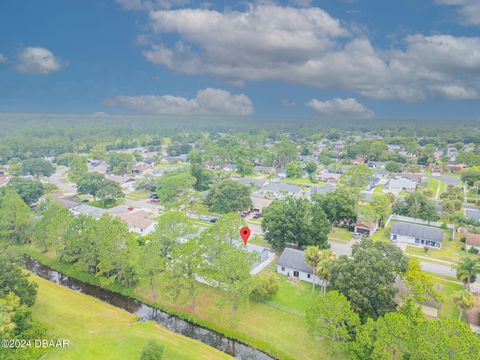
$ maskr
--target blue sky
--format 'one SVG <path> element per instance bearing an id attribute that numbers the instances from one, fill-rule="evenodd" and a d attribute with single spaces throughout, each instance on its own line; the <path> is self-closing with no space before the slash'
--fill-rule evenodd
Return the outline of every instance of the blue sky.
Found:
<path id="1" fill-rule="evenodd" d="M 141 0 L 93 0 L 73 1 L 51 0 L 17 0 L 0 3 L 0 112 L 39 112 L 155 114 L 262 116 L 293 116 L 364 119 L 371 118 L 419 118 L 479 119 L 480 110 L 480 0 L 418 0 L 386 1 L 382 0 L 268 1 L 245 2 L 235 1 Z"/>

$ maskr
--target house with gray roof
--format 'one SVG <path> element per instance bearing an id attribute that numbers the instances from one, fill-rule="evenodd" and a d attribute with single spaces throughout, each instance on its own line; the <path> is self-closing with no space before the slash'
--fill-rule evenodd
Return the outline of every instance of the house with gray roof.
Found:
<path id="1" fill-rule="evenodd" d="M 406 178 L 400 177 L 396 177 L 398 178 L 391 179 L 388 183 L 387 190 L 391 191 L 392 192 L 412 192 L 416 190 L 417 183 L 416 182 Z"/>
<path id="2" fill-rule="evenodd" d="M 321 284 L 322 282 L 317 276 L 313 277 L 313 268 L 305 262 L 305 258 L 304 251 L 296 249 L 289 248 L 285 248 L 282 253 L 277 263 L 277 272 L 280 274 L 304 281 L 312 283 L 315 278 L 315 284 Z"/>
<path id="3" fill-rule="evenodd" d="M 271 199 L 283 199 L 290 195 L 296 197 L 300 197 L 302 194 L 302 188 L 297 185 L 284 182 L 273 182 L 263 186 L 260 190 L 254 193 L 253 196 L 258 197 L 265 197 Z"/>
<path id="4" fill-rule="evenodd" d="M 444 230 L 435 227 L 417 224 L 398 222 L 393 222 L 390 232 L 390 238 L 393 243 L 399 242 L 411 245 L 422 247 L 440 248 L 444 238 Z"/>
<path id="5" fill-rule="evenodd" d="M 467 218 L 475 220 L 480 221 L 480 210 L 468 209 L 464 209 L 465 215 Z"/>

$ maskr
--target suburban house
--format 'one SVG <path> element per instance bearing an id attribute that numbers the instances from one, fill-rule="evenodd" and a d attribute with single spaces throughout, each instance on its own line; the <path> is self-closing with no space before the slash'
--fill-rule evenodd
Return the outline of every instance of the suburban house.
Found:
<path id="1" fill-rule="evenodd" d="M 444 238 L 444 232 L 442 229 L 423 225 L 400 222 L 393 222 L 390 234 L 390 238 L 393 243 L 399 242 L 411 245 L 425 247 L 440 248 Z"/>
<path id="2" fill-rule="evenodd" d="M 147 235 L 154 231 L 155 229 L 156 222 L 146 217 L 145 216 L 145 212 L 140 211 L 136 212 L 132 212 L 116 215 L 126 223 L 130 232 L 134 232 L 141 235 Z"/>
<path id="3" fill-rule="evenodd" d="M 312 186 L 310 189 L 310 194 L 313 195 L 318 194 L 322 195 L 328 193 L 328 192 L 332 192 L 336 190 L 336 186 L 328 183 L 322 186 Z"/>
<path id="4" fill-rule="evenodd" d="M 340 179 L 341 174 L 326 172 L 322 172 L 318 174 L 314 177 L 318 180 L 327 182 L 329 184 L 337 184 Z"/>
<path id="5" fill-rule="evenodd" d="M 286 198 L 287 196 L 291 195 L 295 197 L 300 197 L 302 194 L 302 188 L 297 185 L 284 182 L 273 182 L 264 186 L 258 191 L 253 194 L 253 196 L 258 197 L 265 197 L 271 199 L 277 199 L 281 200 Z"/>
<path id="6" fill-rule="evenodd" d="M 465 215 L 467 218 L 475 220 L 480 221 L 480 210 L 468 209 L 464 209 Z"/>
<path id="7" fill-rule="evenodd" d="M 448 163 L 448 168 L 451 173 L 459 173 L 463 171 L 469 167 L 466 164 Z"/>
<path id="8" fill-rule="evenodd" d="M 378 227 L 378 222 L 374 221 L 367 220 L 365 217 L 359 217 L 356 224 L 354 226 L 354 232 L 355 234 L 359 234 L 363 236 L 371 236 L 377 231 Z"/>
<path id="9" fill-rule="evenodd" d="M 480 251 L 480 234 L 477 234 L 469 233 L 466 235 L 465 246 L 465 247 L 467 251 L 471 249 L 472 248 L 474 248 Z"/>
<path id="10" fill-rule="evenodd" d="M 277 273 L 284 275 L 304 281 L 309 282 L 313 282 L 312 271 L 313 271 L 312 267 L 306 264 L 304 256 L 304 251 L 290 248 L 285 248 L 282 253 L 277 263 Z M 320 284 L 321 280 L 315 275 L 315 284 Z"/>
<path id="11" fill-rule="evenodd" d="M 391 191 L 392 192 L 412 192 L 416 190 L 416 186 L 417 184 L 416 182 L 409 179 L 398 177 L 400 178 L 395 178 L 390 180 L 387 185 L 387 190 Z"/>
<path id="12" fill-rule="evenodd" d="M 385 163 L 384 162 L 374 161 L 367 161 L 366 165 L 371 168 L 374 169 L 383 168 L 385 167 Z"/>

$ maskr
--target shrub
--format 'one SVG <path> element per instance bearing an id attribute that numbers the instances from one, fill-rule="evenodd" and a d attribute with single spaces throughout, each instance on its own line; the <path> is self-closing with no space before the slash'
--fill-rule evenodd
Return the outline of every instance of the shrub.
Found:
<path id="1" fill-rule="evenodd" d="M 478 254 L 479 252 L 479 250 L 477 249 L 478 248 L 472 247 L 467 251 L 470 253 L 474 254 Z"/>
<path id="2" fill-rule="evenodd" d="M 466 241 L 466 237 L 464 236 L 460 238 L 460 242 L 465 243 Z"/>
<path id="3" fill-rule="evenodd" d="M 158 341 L 154 340 L 149 340 L 145 346 L 144 347 L 140 356 L 140 360 L 161 360 L 163 357 L 163 353 L 164 347 Z"/>
<path id="4" fill-rule="evenodd" d="M 277 276 L 273 273 L 260 273 L 256 278 L 256 282 L 255 287 L 251 295 L 254 300 L 259 301 L 266 300 L 270 298 L 278 292 L 279 286 Z"/>

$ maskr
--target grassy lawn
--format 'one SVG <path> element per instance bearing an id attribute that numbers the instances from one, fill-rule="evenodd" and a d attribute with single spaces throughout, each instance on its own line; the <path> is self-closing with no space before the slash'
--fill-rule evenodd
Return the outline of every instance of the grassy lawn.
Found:
<path id="1" fill-rule="evenodd" d="M 375 193 L 379 194 L 383 193 L 383 187 L 385 186 L 381 185 L 379 185 L 375 187 L 374 192 Z"/>
<path id="2" fill-rule="evenodd" d="M 332 230 L 329 235 L 329 240 L 333 240 L 337 241 L 346 242 L 350 241 L 353 237 L 353 233 L 345 229 L 337 227 L 333 227 Z"/>
<path id="3" fill-rule="evenodd" d="M 418 255 L 430 258 L 439 260 L 447 261 L 455 263 L 459 261 L 463 257 L 468 256 L 475 259 L 479 259 L 480 257 L 479 255 L 468 253 L 461 249 L 464 243 L 460 242 L 461 235 L 458 233 L 454 240 L 446 239 L 443 241 L 441 249 L 434 249 L 430 248 L 425 254 L 424 248 L 420 247 L 411 246 L 407 246 L 406 254 Z"/>
<path id="4" fill-rule="evenodd" d="M 308 335 L 305 320 L 305 313 L 307 306 L 315 300 L 315 293 L 312 293 L 310 285 L 302 282 L 294 284 L 290 283 L 287 278 L 281 277 L 280 288 L 276 296 L 267 302 L 257 302 L 251 301 L 248 307 L 241 310 L 233 321 L 229 315 L 230 310 L 228 306 L 218 306 L 218 290 L 201 284 L 196 301 L 197 306 L 194 311 L 183 301 L 171 302 L 166 299 L 152 297 L 150 286 L 146 283 L 142 284 L 134 291 L 149 300 L 179 311 L 189 313 L 200 319 L 207 321 L 220 328 L 237 331 L 246 334 L 250 337 L 266 343 L 279 352 L 285 354 L 284 358 L 301 359 L 329 359 L 330 357 L 327 353 L 327 343 Z"/>
<path id="5" fill-rule="evenodd" d="M 90 201 L 86 204 L 88 205 L 96 207 L 105 209 L 109 209 L 119 205 L 123 204 L 125 200 L 122 198 L 114 200 L 102 200 Z"/>
<path id="6" fill-rule="evenodd" d="M 440 189 L 439 194 L 440 195 L 446 191 L 447 187 L 447 183 L 443 181 L 439 180 L 440 185 Z"/>
<path id="7" fill-rule="evenodd" d="M 437 190 L 439 186 L 439 180 L 431 178 L 429 178 L 427 184 L 427 189 L 431 190 L 432 194 L 433 199 L 434 198 Z"/>
<path id="8" fill-rule="evenodd" d="M 371 238 L 376 241 L 382 241 L 390 243 L 391 242 L 390 237 L 390 236 L 391 222 L 387 228 L 379 228 L 377 231 Z"/>
<path id="9" fill-rule="evenodd" d="M 37 301 L 33 308 L 33 318 L 45 324 L 50 334 L 58 338 L 70 340 L 70 347 L 63 349 L 58 348 L 46 354 L 42 359 L 113 359 L 138 359 L 142 349 L 148 340 L 155 339 L 164 345 L 164 359 L 231 359 L 231 357 L 213 348 L 196 341 L 170 331 L 160 325 L 153 322 L 137 322 L 136 316 L 86 295 L 74 291 L 32 275 L 32 279 L 39 284 Z"/>
<path id="10" fill-rule="evenodd" d="M 439 314 L 439 318 L 444 319 L 449 318 L 458 319 L 459 314 L 459 310 L 455 305 L 453 301 L 453 294 L 463 288 L 463 286 L 458 284 L 453 283 L 448 281 L 438 281 L 437 283 L 442 285 L 443 289 L 442 293 L 443 297 L 442 307 L 440 309 Z"/>
<path id="11" fill-rule="evenodd" d="M 150 194 L 152 194 L 151 192 L 145 191 L 136 191 L 134 192 L 129 193 L 124 196 L 128 199 L 136 201 L 140 200 L 147 199 Z"/>
<path id="12" fill-rule="evenodd" d="M 166 164 L 156 163 L 155 166 L 155 168 L 162 168 L 179 167 L 186 166 L 189 164 L 183 163 L 178 163 Z"/>
<path id="13" fill-rule="evenodd" d="M 254 244 L 268 248 L 271 248 L 271 245 L 261 236 L 255 235 L 250 238 L 248 242 Z"/>
<path id="14" fill-rule="evenodd" d="M 307 178 L 282 178 L 281 181 L 284 182 L 297 185 L 314 186 L 320 186 L 325 184 L 325 182 L 323 181 L 316 181 L 315 183 L 309 180 L 311 179 Z"/>

